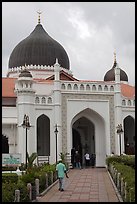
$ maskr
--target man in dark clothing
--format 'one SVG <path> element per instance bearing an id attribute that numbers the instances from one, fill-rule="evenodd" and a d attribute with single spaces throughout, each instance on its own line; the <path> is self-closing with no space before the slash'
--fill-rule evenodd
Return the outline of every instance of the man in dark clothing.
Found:
<path id="1" fill-rule="evenodd" d="M 78 151 L 77 150 L 75 156 L 76 168 L 82 169 L 81 168 L 80 155 Z"/>
<path id="2" fill-rule="evenodd" d="M 96 156 L 94 152 L 91 156 L 91 166 L 94 167 L 95 166 L 96 158 Z"/>
<path id="3" fill-rule="evenodd" d="M 75 148 L 72 148 L 71 151 L 71 160 L 72 168 L 76 167 L 75 166 Z"/>

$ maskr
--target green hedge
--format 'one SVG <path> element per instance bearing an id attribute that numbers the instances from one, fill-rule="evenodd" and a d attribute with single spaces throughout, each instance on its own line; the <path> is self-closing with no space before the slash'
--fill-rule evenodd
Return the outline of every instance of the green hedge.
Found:
<path id="1" fill-rule="evenodd" d="M 54 164 L 52 165 L 48 164 L 44 164 L 41 166 L 35 166 L 30 169 L 25 173 L 23 175 L 19 176 L 15 173 L 15 176 L 14 173 L 10 173 L 9 176 L 6 172 L 2 182 L 2 201 L 5 202 L 14 202 L 15 196 L 15 190 L 20 190 L 21 202 L 25 202 L 29 201 L 27 189 L 27 183 L 31 183 L 34 187 L 35 184 L 35 180 L 37 177 L 40 181 L 40 193 L 47 188 L 45 187 L 46 181 L 45 174 L 48 173 L 46 174 L 50 175 L 52 170 L 53 174 L 54 175 L 56 171 L 56 165 Z M 51 177 L 49 177 L 48 181 L 48 185 L 52 184 L 51 183 Z M 5 178 L 6 176 L 6 180 Z"/>
<path id="2" fill-rule="evenodd" d="M 2 166 L 2 171 L 16 171 L 17 169 L 17 167 L 13 166 Z"/>
<path id="3" fill-rule="evenodd" d="M 121 178 L 122 176 L 124 182 L 127 182 L 127 197 L 126 202 L 131 202 L 129 201 L 134 202 L 135 200 L 135 170 L 131 167 L 123 164 L 117 163 L 112 164 L 114 165 L 114 166 L 121 175 Z M 132 194 L 130 191 L 130 189 L 132 189 Z M 131 195 L 129 194 L 131 193 Z M 131 198 L 129 197 L 131 196 Z"/>
<path id="4" fill-rule="evenodd" d="M 106 160 L 106 162 L 109 168 L 110 164 L 111 164 L 115 167 L 120 174 L 123 179 L 124 182 L 127 182 L 127 198 L 125 201 L 123 197 L 124 202 L 134 202 L 135 200 L 135 156 L 129 155 L 124 155 L 120 156 L 116 156 L 108 157 Z M 131 190 L 132 188 L 132 192 Z"/>
<path id="5" fill-rule="evenodd" d="M 17 183 L 18 181 L 18 175 L 15 173 L 2 173 L 2 183 L 8 182 Z"/>
<path id="6" fill-rule="evenodd" d="M 24 184 L 20 182 L 16 184 L 17 183 L 8 182 L 4 182 L 6 183 L 2 183 L 2 202 L 16 202 L 14 201 L 15 197 L 15 190 L 20 190 L 20 202 L 26 202 L 30 201 L 29 198 L 29 197 L 28 193 L 27 188 Z"/>
<path id="7" fill-rule="evenodd" d="M 133 155 L 120 155 L 122 156 L 114 155 L 116 156 L 111 156 L 106 158 L 106 162 L 108 166 L 110 162 L 111 163 L 114 162 L 123 163 L 125 165 L 127 165 L 135 169 L 135 156 Z"/>

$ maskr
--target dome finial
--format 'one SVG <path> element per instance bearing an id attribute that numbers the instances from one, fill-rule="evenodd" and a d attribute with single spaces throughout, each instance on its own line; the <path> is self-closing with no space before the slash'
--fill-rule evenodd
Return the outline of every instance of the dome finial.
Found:
<path id="1" fill-rule="evenodd" d="M 40 16 L 42 13 L 40 10 L 36 12 L 39 14 L 38 17 L 38 24 L 40 24 Z"/>
<path id="2" fill-rule="evenodd" d="M 114 50 L 114 64 L 118 63 L 116 61 L 116 52 Z"/>

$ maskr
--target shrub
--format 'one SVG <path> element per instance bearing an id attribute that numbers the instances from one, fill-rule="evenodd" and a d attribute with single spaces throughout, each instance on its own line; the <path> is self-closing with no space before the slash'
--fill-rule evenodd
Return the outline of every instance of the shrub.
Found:
<path id="1" fill-rule="evenodd" d="M 25 185 L 27 185 L 27 183 L 31 183 L 33 186 L 35 183 L 35 175 L 34 171 L 33 173 L 21 175 L 23 176 L 19 179 L 24 182 Z"/>
<path id="2" fill-rule="evenodd" d="M 16 184 L 11 182 L 4 182 L 6 183 L 2 183 L 2 202 L 14 202 L 15 194 Z"/>
<path id="3" fill-rule="evenodd" d="M 2 183 L 2 202 L 15 202 L 15 190 L 20 190 L 20 202 L 26 202 L 30 201 L 29 198 L 27 187 L 20 181 L 16 184 L 17 183 L 8 182 Z"/>
<path id="4" fill-rule="evenodd" d="M 46 178 L 45 173 L 42 173 L 39 177 L 40 184 L 39 188 L 40 194 L 44 189 L 45 191 L 46 185 L 45 187 L 46 183 Z"/>
<path id="5" fill-rule="evenodd" d="M 106 162 L 109 168 L 110 164 L 114 164 L 113 165 L 121 175 L 122 179 L 123 177 L 124 182 L 127 182 L 127 197 L 125 202 L 131 202 L 129 201 L 134 202 L 135 200 L 135 156 L 131 155 L 123 155 L 119 156 L 115 155 L 116 156 L 108 157 L 106 160 Z M 132 188 L 132 193 L 131 191 Z"/>
<path id="6" fill-rule="evenodd" d="M 17 167 L 13 166 L 3 166 L 2 169 L 2 171 L 16 171 Z"/>
<path id="7" fill-rule="evenodd" d="M 6 182 L 17 183 L 18 179 L 18 175 L 15 173 L 3 173 L 2 176 L 2 182 Z"/>
<path id="8" fill-rule="evenodd" d="M 131 167 L 135 169 L 135 156 L 131 155 L 122 155 L 120 156 L 116 155 L 114 156 L 110 157 L 112 156 L 106 158 L 106 162 L 108 166 L 109 164 L 110 163 L 116 163 L 114 162 L 122 163 Z"/>
<path id="9" fill-rule="evenodd" d="M 27 185 L 20 181 L 17 183 L 16 190 L 20 190 L 20 202 L 25 202 L 30 201 L 29 197 L 28 188 L 27 190 Z"/>

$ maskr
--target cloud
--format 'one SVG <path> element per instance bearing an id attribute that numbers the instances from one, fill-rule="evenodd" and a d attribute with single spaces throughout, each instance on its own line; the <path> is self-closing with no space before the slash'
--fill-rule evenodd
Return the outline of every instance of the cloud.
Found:
<path id="1" fill-rule="evenodd" d="M 84 39 L 88 37 L 91 37 L 91 33 L 90 33 L 88 25 L 86 21 L 85 21 L 83 16 L 84 12 L 82 10 L 75 8 L 77 9 L 69 9 L 69 15 L 68 20 L 72 25 L 75 29 L 76 27 L 77 36 L 81 38 L 82 39 Z"/>
<path id="2" fill-rule="evenodd" d="M 135 77 L 135 4 L 132 2 L 3 2 L 2 5 L 2 73 L 5 77 L 8 67 L 8 60 L 13 49 L 17 44 L 31 33 L 35 27 L 38 21 L 38 16 L 37 12 L 39 9 L 42 11 L 41 20 L 43 26 L 50 36 L 59 42 L 67 52 L 70 60 L 71 70 L 75 77 L 82 79 L 97 80 L 102 80 L 106 72 L 112 67 L 113 61 L 113 53 L 116 51 L 118 63 L 123 70 L 128 74 L 130 84 L 134 84 L 135 82 L 134 75 Z"/>

